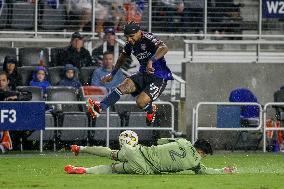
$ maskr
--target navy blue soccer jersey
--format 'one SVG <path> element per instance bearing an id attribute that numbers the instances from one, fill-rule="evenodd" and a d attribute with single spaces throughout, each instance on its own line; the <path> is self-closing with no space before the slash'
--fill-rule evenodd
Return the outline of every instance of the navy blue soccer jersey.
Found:
<path id="1" fill-rule="evenodd" d="M 136 57 L 140 64 L 139 72 L 143 72 L 142 73 L 146 72 L 146 67 L 149 60 L 156 52 L 158 48 L 159 44 L 163 43 L 164 42 L 155 37 L 152 33 L 142 32 L 142 36 L 140 40 L 133 45 L 127 42 L 124 48 L 123 52 L 127 54 L 130 57 L 131 53 Z M 153 65 L 154 70 L 155 68 L 154 75 L 156 76 L 163 79 L 168 80 L 173 80 L 172 74 L 169 68 L 167 67 L 165 58 L 163 57 L 152 63 L 154 64 Z"/>

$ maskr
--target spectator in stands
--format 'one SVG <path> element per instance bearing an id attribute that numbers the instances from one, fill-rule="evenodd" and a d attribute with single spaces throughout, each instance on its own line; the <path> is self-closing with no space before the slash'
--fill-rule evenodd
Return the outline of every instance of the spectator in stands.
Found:
<path id="1" fill-rule="evenodd" d="M 66 64 L 64 69 L 65 75 L 64 74 L 64 79 L 60 80 L 58 84 L 60 86 L 69 86 L 79 89 L 82 85 L 78 80 L 76 77 L 76 72 L 79 70 L 71 64 Z"/>
<path id="2" fill-rule="evenodd" d="M 27 101 L 32 99 L 32 94 L 26 91 L 11 91 L 9 88 L 8 83 L 9 85 L 8 75 L 5 71 L 0 71 L 0 101 Z M 0 150 L 3 153 L 8 150 L 12 150 L 12 142 L 13 141 L 14 146 L 18 147 L 18 144 L 20 144 L 20 138 L 22 138 L 23 142 L 27 139 L 27 137 L 33 132 L 29 131 L 13 131 L 11 134 L 12 140 L 11 139 L 9 133 L 9 131 L 0 131 Z"/>
<path id="3" fill-rule="evenodd" d="M 104 31 L 105 32 L 104 37 L 104 39 L 103 44 L 102 44 L 98 47 L 94 49 L 93 48 L 92 55 L 93 59 L 96 63 L 98 65 L 102 65 L 103 53 L 107 51 L 114 53 L 114 48 L 116 41 L 116 37 L 115 32 L 113 27 L 106 27 Z M 119 47 L 119 52 L 123 51 L 122 50 L 122 47 Z"/>
<path id="4" fill-rule="evenodd" d="M 61 65 L 71 64 L 76 67 L 79 68 L 86 66 L 91 66 L 92 64 L 92 59 L 90 54 L 88 50 L 84 48 L 84 37 L 78 32 L 74 32 L 72 35 L 70 45 L 63 49 L 59 57 L 59 61 Z"/>
<path id="5" fill-rule="evenodd" d="M 46 89 L 46 88 L 50 86 L 50 84 L 47 78 L 48 74 L 48 73 L 45 67 L 41 66 L 38 66 L 34 72 L 32 78 L 33 78 L 30 82 L 30 86 L 36 86 L 42 88 L 44 97 L 45 100 L 47 96 Z"/>
<path id="6" fill-rule="evenodd" d="M 17 72 L 18 63 L 17 62 L 16 57 L 10 56 L 6 56 L 4 60 L 3 68 L 3 72 L 4 71 L 7 73 L 9 82 L 9 86 L 11 90 L 16 90 L 16 87 L 22 85 L 22 79 L 21 75 Z"/>
<path id="7" fill-rule="evenodd" d="M 105 87 L 110 91 L 116 87 L 124 80 L 124 76 L 121 70 L 119 70 L 112 81 L 108 83 L 102 83 L 101 80 L 102 77 L 107 75 L 108 74 L 113 70 L 114 66 L 114 56 L 112 52 L 108 51 L 106 51 L 103 55 L 103 60 L 102 67 L 99 68 L 94 71 L 92 75 L 91 85 L 96 86 L 101 86 Z"/>
<path id="8" fill-rule="evenodd" d="M 116 41 L 116 35 L 113 27 L 106 27 L 104 31 L 105 31 L 104 40 L 103 44 L 98 47 L 94 49 L 93 48 L 92 55 L 93 59 L 97 65 L 101 66 L 103 61 L 103 53 L 107 51 L 113 53 L 114 55 L 114 49 Z M 122 67 L 127 70 L 132 62 L 132 60 L 133 59 L 130 58 L 126 59 L 126 64 L 123 64 L 126 66 Z M 119 49 L 119 53 L 121 53 L 123 49 L 120 45 Z"/>
<path id="9" fill-rule="evenodd" d="M 101 79 L 102 77 L 108 75 L 106 74 L 110 74 L 114 67 L 114 56 L 112 52 L 106 51 L 103 55 L 103 60 L 102 67 L 99 68 L 94 71 L 92 75 L 91 85 L 105 87 L 108 91 L 109 92 L 114 89 L 124 80 L 124 76 L 122 71 L 118 70 L 117 74 L 114 76 L 113 80 L 108 83 L 102 83 Z M 113 111 L 117 111 L 121 121 L 121 126 L 129 126 L 129 122 L 130 114 L 129 110 L 122 107 L 113 108 L 115 106 L 111 107 Z M 132 101 L 133 100 L 131 95 L 127 95 L 123 97 L 122 96 L 121 100 L 129 100 L 130 97 Z"/>

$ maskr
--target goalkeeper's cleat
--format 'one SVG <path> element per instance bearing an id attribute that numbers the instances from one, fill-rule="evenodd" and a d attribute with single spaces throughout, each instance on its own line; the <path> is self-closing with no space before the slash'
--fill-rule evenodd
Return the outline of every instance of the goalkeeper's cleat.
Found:
<path id="1" fill-rule="evenodd" d="M 79 154 L 80 150 L 80 146 L 76 145 L 71 145 L 71 150 L 74 154 L 76 156 Z"/>
<path id="2" fill-rule="evenodd" d="M 101 110 L 99 102 L 95 100 L 94 101 L 90 98 L 89 97 L 86 103 L 86 105 L 90 114 L 93 119 L 97 118 L 97 116 L 98 118 L 101 112 Z"/>
<path id="3" fill-rule="evenodd" d="M 85 174 L 86 172 L 86 168 L 82 167 L 75 167 L 71 165 L 68 165 L 64 167 L 64 171 L 69 174 Z"/>
<path id="4" fill-rule="evenodd" d="M 157 107 L 157 106 L 153 104 L 152 107 L 152 113 L 148 113 L 147 111 L 146 116 L 146 125 L 149 126 L 153 123 L 154 123 L 156 117 Z"/>

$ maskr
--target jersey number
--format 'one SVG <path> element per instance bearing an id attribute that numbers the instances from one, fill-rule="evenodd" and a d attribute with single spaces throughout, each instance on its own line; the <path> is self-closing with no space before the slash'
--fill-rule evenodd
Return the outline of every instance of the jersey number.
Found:
<path id="1" fill-rule="evenodd" d="M 179 152 L 172 150 L 169 151 L 169 154 L 172 160 L 175 161 L 176 161 L 176 156 L 182 158 L 186 157 L 186 150 L 184 148 L 180 147 L 178 148 L 182 151 Z"/>

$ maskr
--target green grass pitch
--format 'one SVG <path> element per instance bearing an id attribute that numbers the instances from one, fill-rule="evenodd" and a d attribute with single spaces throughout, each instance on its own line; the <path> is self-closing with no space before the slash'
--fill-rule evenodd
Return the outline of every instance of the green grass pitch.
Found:
<path id="1" fill-rule="evenodd" d="M 16 154 L 0 155 L 0 189 L 23 189 L 27 188 L 60 189 L 120 189 L 139 189 L 143 188 L 152 189 L 177 189 L 181 188 L 188 189 L 274 189 L 284 189 L 284 153 L 275 154 L 269 153 L 265 154 L 261 153 L 234 153 L 218 154 L 206 157 L 202 162 L 209 167 L 219 168 L 229 165 L 235 165 L 238 169 L 239 173 L 232 175 L 197 175 L 191 174 L 187 175 L 179 174 L 157 175 L 69 175 L 64 173 L 63 167 L 68 164 L 80 166 L 92 166 L 102 164 L 109 164 L 113 161 L 107 159 L 89 155 L 84 155 L 75 157 L 70 153 L 49 153 L 45 154 Z"/>

